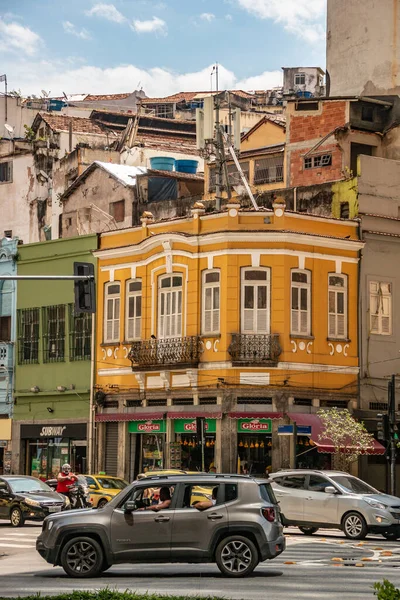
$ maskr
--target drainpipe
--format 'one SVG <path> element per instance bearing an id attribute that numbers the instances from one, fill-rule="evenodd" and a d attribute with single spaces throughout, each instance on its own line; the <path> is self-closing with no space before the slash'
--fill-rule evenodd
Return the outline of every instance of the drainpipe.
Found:
<path id="1" fill-rule="evenodd" d="M 295 187 L 293 191 L 293 208 L 294 212 L 297 212 L 297 187 Z"/>

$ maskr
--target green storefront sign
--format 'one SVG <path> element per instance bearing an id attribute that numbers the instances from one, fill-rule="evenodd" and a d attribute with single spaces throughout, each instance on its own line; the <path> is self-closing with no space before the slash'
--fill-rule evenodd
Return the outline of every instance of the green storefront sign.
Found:
<path id="1" fill-rule="evenodd" d="M 197 429 L 196 428 L 196 419 L 191 419 L 187 420 L 183 419 L 178 419 L 174 421 L 174 432 L 177 433 L 188 433 L 186 434 L 196 433 Z M 205 419 L 205 430 L 206 434 L 216 433 L 216 419 Z"/>
<path id="2" fill-rule="evenodd" d="M 237 426 L 237 431 L 240 433 L 255 433 L 272 434 L 272 419 L 248 419 L 238 419 Z"/>
<path id="3" fill-rule="evenodd" d="M 131 433 L 147 434 L 148 433 L 153 434 L 162 433 L 166 433 L 166 420 L 147 420 L 145 421 L 135 421 L 129 422 L 128 427 L 128 432 Z"/>

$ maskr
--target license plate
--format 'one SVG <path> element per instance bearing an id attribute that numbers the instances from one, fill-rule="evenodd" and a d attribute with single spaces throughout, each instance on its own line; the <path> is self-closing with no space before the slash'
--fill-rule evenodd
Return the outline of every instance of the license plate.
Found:
<path id="1" fill-rule="evenodd" d="M 52 506 L 54 507 L 49 507 L 48 509 L 49 513 L 53 513 L 62 511 L 60 506 Z"/>

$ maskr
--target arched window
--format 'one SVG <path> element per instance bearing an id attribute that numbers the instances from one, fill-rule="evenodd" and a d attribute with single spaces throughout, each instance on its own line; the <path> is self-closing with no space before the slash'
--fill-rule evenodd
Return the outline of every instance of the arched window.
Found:
<path id="1" fill-rule="evenodd" d="M 247 268 L 242 270 L 241 293 L 242 304 L 241 319 L 241 332 L 245 334 L 268 334 L 270 331 L 270 268 L 259 268 L 255 269 Z"/>
<path id="2" fill-rule="evenodd" d="M 291 274 L 291 335 L 311 335 L 311 272 L 307 270 L 298 270 L 292 269 Z"/>
<path id="3" fill-rule="evenodd" d="M 220 271 L 219 270 L 205 271 L 203 272 L 202 301 L 202 334 L 212 334 L 219 333 L 220 329 Z"/>
<path id="4" fill-rule="evenodd" d="M 336 274 L 332 273 L 328 275 L 328 337 L 330 338 L 343 339 L 347 337 L 347 276 L 342 274 Z"/>
<path id="5" fill-rule="evenodd" d="M 126 282 L 126 301 L 125 324 L 125 340 L 130 341 L 139 340 L 141 336 L 142 298 L 142 284 L 141 280 L 130 280 Z"/>
<path id="6" fill-rule="evenodd" d="M 161 276 L 159 279 L 159 292 L 158 337 L 161 339 L 178 337 L 182 337 L 182 295 L 183 277 L 179 274 L 171 274 L 173 275 Z"/>
<path id="7" fill-rule="evenodd" d="M 104 320 L 104 342 L 107 343 L 119 342 L 120 338 L 120 282 L 110 282 L 105 284 Z"/>

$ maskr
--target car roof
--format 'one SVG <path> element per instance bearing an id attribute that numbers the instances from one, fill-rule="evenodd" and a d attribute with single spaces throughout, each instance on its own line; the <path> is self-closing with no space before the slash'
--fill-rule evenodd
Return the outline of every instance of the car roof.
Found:
<path id="1" fill-rule="evenodd" d="M 289 475 L 304 474 L 319 474 L 328 476 L 339 475 L 353 476 L 343 471 L 328 470 L 306 469 L 288 469 L 286 470 L 281 470 L 271 474 L 268 476 L 273 479 L 277 477 Z"/>
<path id="2" fill-rule="evenodd" d="M 0 478 L 5 480 L 20 479 L 27 479 L 36 480 L 37 482 L 38 478 L 37 477 L 22 475 L 0 475 Z"/>
<path id="3" fill-rule="evenodd" d="M 159 482 L 166 481 L 167 483 L 172 480 L 175 481 L 186 481 L 204 482 L 207 478 L 211 483 L 212 481 L 225 480 L 256 481 L 256 479 L 252 477 L 247 475 L 231 474 L 222 474 L 208 473 L 192 475 L 182 474 L 177 473 L 177 474 L 164 475 L 156 476 L 158 475 L 149 476 L 136 481 L 142 483 L 150 481 L 155 481 Z"/>
<path id="4" fill-rule="evenodd" d="M 85 477 L 105 478 L 110 479 L 116 479 L 123 480 L 123 478 L 115 476 L 102 474 L 81 474 Z"/>

